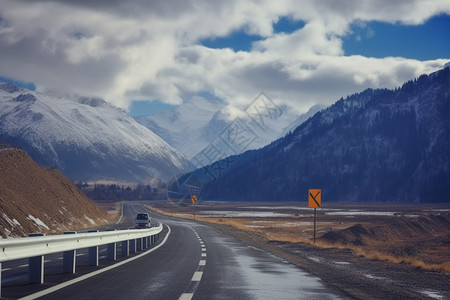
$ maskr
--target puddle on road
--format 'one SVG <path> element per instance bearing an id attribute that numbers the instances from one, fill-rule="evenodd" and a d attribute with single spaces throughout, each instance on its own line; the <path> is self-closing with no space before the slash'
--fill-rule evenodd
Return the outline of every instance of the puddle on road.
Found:
<path id="1" fill-rule="evenodd" d="M 422 294 L 427 296 L 433 299 L 444 299 L 444 295 L 443 297 L 439 292 L 427 290 L 423 290 L 425 291 L 420 291 L 421 294 L 422 292 Z"/>
<path id="2" fill-rule="evenodd" d="M 349 265 L 350 263 L 351 262 L 341 261 L 334 261 L 335 264 L 340 265 Z"/>
<path id="3" fill-rule="evenodd" d="M 249 246 L 245 247 L 227 240 L 222 240 L 217 242 L 222 244 L 233 252 L 233 259 L 235 264 L 229 266 L 229 272 L 236 272 L 242 276 L 244 282 L 240 283 L 241 287 L 253 298 L 258 299 L 342 299 L 331 293 L 324 285 L 320 279 L 304 271 L 284 260 L 260 249 Z"/>

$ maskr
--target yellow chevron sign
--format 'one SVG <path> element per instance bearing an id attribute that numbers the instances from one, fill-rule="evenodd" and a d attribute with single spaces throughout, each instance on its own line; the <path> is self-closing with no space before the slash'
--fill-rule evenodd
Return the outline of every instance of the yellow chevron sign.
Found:
<path id="1" fill-rule="evenodd" d="M 320 208 L 321 206 L 321 189 L 309 189 L 308 200 L 308 204 L 310 208 Z"/>

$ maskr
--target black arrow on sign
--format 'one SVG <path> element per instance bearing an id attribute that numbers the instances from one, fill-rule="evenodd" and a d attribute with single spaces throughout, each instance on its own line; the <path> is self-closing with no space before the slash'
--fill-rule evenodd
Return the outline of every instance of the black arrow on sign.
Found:
<path id="1" fill-rule="evenodd" d="M 310 195 L 315 203 L 316 203 L 317 206 L 320 207 L 320 205 L 316 199 L 316 198 L 320 193 L 320 191 L 318 191 L 318 192 L 314 197 L 310 192 Z"/>

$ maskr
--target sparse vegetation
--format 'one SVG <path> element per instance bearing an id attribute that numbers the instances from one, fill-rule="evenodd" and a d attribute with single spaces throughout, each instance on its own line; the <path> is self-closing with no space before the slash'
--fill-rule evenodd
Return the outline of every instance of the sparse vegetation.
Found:
<path id="1" fill-rule="evenodd" d="M 67 230 L 77 230 L 81 228 L 99 226 L 109 222 L 109 216 L 89 199 L 68 179 L 61 173 L 54 169 L 45 169 L 36 164 L 25 151 L 19 149 L 7 148 L 0 152 L 0 236 L 5 237 L 13 237 L 26 236 L 31 232 L 54 233 L 60 233 Z"/>
<path id="2" fill-rule="evenodd" d="M 422 213 L 422 215 L 407 216 L 401 215 L 385 217 L 378 216 L 374 218 L 366 217 L 349 222 L 344 222 L 322 215 L 318 226 L 319 238 L 313 246 L 317 247 L 326 248 L 349 249 L 359 256 L 372 259 L 400 264 L 408 264 L 426 270 L 435 270 L 450 273 L 450 249 L 448 245 L 450 241 L 450 213 L 440 213 L 436 214 Z M 196 221 L 206 222 L 256 233 L 270 243 L 297 243 L 313 245 L 311 237 L 312 231 L 312 224 L 301 218 L 297 212 L 293 218 L 277 219 L 270 218 L 228 217 L 219 216 L 215 217 L 204 217 L 201 212 L 207 208 L 200 208 L 195 217 Z M 190 208 L 183 208 L 165 207 L 157 208 L 151 205 L 149 208 L 159 213 L 189 219 L 194 219 L 194 210 Z M 363 225 L 357 222 L 363 220 Z M 311 217 L 307 215 L 306 219 Z"/>

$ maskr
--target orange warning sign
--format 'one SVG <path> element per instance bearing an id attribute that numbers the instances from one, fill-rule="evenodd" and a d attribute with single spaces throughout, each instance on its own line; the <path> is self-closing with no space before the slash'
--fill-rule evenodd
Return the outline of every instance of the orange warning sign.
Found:
<path id="1" fill-rule="evenodd" d="M 192 194 L 191 199 L 192 204 L 196 204 L 198 201 L 197 195 L 193 195 Z"/>
<path id="2" fill-rule="evenodd" d="M 320 208 L 321 206 L 321 189 L 309 189 L 308 200 L 308 206 L 311 208 Z"/>

